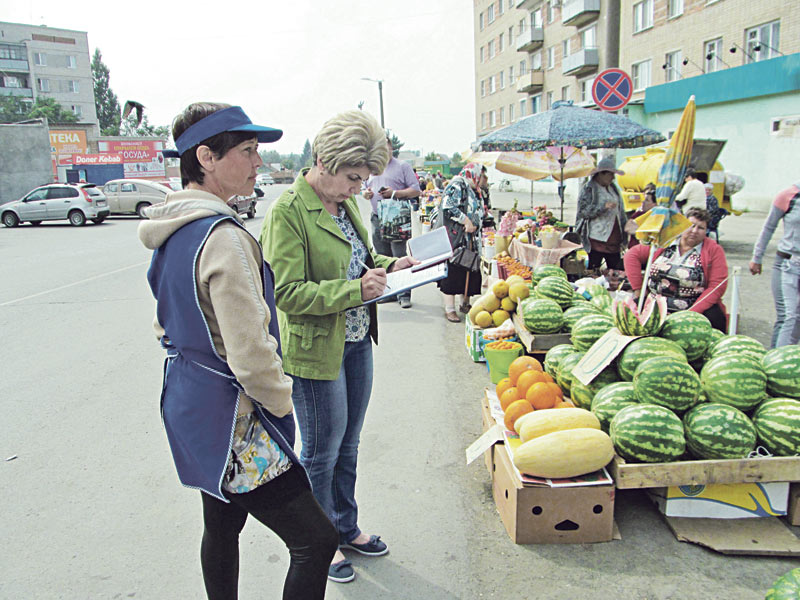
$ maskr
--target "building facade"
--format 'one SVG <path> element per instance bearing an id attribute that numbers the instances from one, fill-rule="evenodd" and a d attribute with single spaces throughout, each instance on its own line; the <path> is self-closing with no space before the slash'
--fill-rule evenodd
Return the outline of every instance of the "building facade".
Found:
<path id="1" fill-rule="evenodd" d="M 64 108 L 77 116 L 79 123 L 92 125 L 96 130 L 94 136 L 100 135 L 95 105 L 88 38 L 87 33 L 50 27 L 0 22 L 0 95 L 17 96 L 35 102 L 37 98 L 51 97 L 61 104 Z"/>
<path id="2" fill-rule="evenodd" d="M 592 106 L 591 86 L 595 76 L 606 67 L 617 66 L 619 54 L 619 0 L 474 0 L 475 25 L 476 131 L 477 138 L 526 116 L 547 110 L 558 100 L 569 100 L 584 106 Z"/>

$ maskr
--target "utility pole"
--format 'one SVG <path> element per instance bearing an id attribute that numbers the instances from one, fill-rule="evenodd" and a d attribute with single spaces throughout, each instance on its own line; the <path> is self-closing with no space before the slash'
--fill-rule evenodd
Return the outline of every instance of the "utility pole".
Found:
<path id="1" fill-rule="evenodd" d="M 379 96 L 380 107 L 380 111 L 381 127 L 385 129 L 384 116 L 383 100 L 382 89 L 383 80 L 374 79 L 370 78 L 362 77 L 361 79 L 363 80 L 375 82 L 378 84 Z"/>

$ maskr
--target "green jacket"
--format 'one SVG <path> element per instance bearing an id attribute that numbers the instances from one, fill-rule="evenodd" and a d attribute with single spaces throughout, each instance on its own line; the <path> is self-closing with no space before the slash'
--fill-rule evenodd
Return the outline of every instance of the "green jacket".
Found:
<path id="1" fill-rule="evenodd" d="M 260 238 L 265 258 L 275 273 L 275 296 L 282 342 L 283 366 L 286 373 L 309 379 L 334 380 L 339 376 L 345 343 L 345 310 L 362 304 L 360 279 L 347 281 L 346 274 L 352 255 L 352 247 L 305 178 L 307 170 L 303 170 L 290 189 L 283 193 L 270 209 L 264 222 Z M 370 244 L 368 232 L 362 221 L 355 197 L 350 197 L 343 206 L 369 251 L 366 263 L 371 267 L 389 268 L 397 259 L 376 254 Z M 370 306 L 370 335 L 377 344 L 377 306 L 373 302 Z"/>

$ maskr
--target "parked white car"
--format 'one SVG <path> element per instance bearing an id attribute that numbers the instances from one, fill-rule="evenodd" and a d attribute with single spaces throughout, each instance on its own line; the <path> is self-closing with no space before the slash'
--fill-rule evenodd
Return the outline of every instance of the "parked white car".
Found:
<path id="1" fill-rule="evenodd" d="M 268 185 L 272 185 L 275 183 L 273 177 L 268 174 L 259 174 L 256 178 L 256 185 L 259 186 Z"/>
<path id="2" fill-rule="evenodd" d="M 49 184 L 35 188 L 17 201 L 0 205 L 0 219 L 5 227 L 14 228 L 22 222 L 29 222 L 33 225 L 38 225 L 43 221 L 67 219 L 72 225 L 83 226 L 88 219 L 99 225 L 110 214 L 105 195 L 101 190 L 91 183 L 61 184 Z"/>
<path id="3" fill-rule="evenodd" d="M 103 187 L 103 191 L 107 199 L 111 214 L 123 215 L 128 214 L 137 214 L 141 218 L 145 218 L 143 210 L 154 204 L 164 203 L 167 194 L 173 192 L 170 188 L 155 182 L 136 179 L 118 179 L 107 182 Z"/>

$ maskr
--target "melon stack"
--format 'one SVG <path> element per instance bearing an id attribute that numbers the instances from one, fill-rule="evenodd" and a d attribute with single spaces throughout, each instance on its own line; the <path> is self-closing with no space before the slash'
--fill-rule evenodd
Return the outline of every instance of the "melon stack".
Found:
<path id="1" fill-rule="evenodd" d="M 513 275 L 504 280 L 496 281 L 490 290 L 476 301 L 468 313 L 468 317 L 475 326 L 480 328 L 493 327 L 498 327 L 509 318 L 516 309 L 519 303 L 530 295 L 530 289 L 521 276 Z"/>

